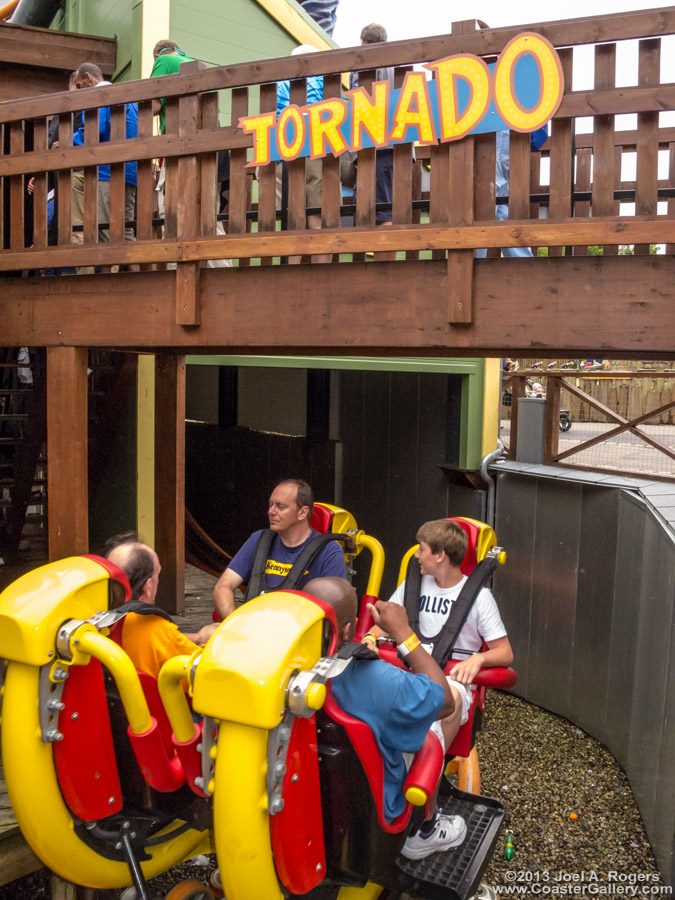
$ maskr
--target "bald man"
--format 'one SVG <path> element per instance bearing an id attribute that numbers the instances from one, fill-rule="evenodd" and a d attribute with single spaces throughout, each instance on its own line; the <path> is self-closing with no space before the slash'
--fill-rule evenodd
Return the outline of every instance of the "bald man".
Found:
<path id="1" fill-rule="evenodd" d="M 368 605 L 376 624 L 382 627 L 403 650 L 410 672 L 379 660 L 353 660 L 342 673 L 330 681 L 333 698 L 345 712 L 367 723 L 372 730 L 382 754 L 385 772 L 384 809 L 387 820 L 392 821 L 405 809 L 405 798 L 402 789 L 407 773 L 407 761 L 403 754 L 418 752 L 431 728 L 445 747 L 438 720 L 451 714 L 454 709 L 454 699 L 441 669 L 420 644 L 409 625 L 405 609 L 394 604 L 380 601 Z M 435 852 L 443 851 L 462 844 L 466 834 L 466 825 L 462 817 L 442 815 L 436 805 L 438 786 L 430 807 L 435 810 L 431 818 L 424 822 L 416 834 L 408 838 L 401 852 L 408 859 L 421 859 Z M 354 637 L 358 604 L 355 591 L 345 579 L 337 577 L 321 577 L 308 582 L 303 591 L 322 600 L 335 610 L 338 629 L 338 648 Z"/>
<path id="2" fill-rule="evenodd" d="M 157 554 L 152 548 L 141 542 L 137 534 L 129 533 L 111 539 L 107 544 L 106 558 L 121 568 L 127 576 L 131 589 L 131 601 L 139 601 L 153 608 L 146 613 L 129 612 L 123 620 L 120 643 L 133 662 L 136 669 L 156 678 L 164 662 L 177 655 L 191 655 L 198 647 L 199 634 L 182 634 L 166 612 L 154 606 L 161 567 Z"/>

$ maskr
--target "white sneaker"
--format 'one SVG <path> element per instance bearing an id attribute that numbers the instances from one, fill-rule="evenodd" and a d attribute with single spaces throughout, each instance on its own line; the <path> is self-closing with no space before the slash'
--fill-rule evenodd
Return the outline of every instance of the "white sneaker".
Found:
<path id="1" fill-rule="evenodd" d="M 451 816 L 439 815 L 433 832 L 426 838 L 421 836 L 419 832 L 412 837 L 408 837 L 400 853 L 406 858 L 413 860 L 421 859 L 433 853 L 447 850 L 459 846 L 464 840 L 467 830 L 465 821 L 459 816 Z"/>

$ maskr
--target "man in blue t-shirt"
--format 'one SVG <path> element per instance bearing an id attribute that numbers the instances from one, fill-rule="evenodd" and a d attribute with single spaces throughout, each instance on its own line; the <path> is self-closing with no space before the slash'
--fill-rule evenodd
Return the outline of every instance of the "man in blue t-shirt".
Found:
<path id="1" fill-rule="evenodd" d="M 404 811 L 405 799 L 402 789 L 407 773 L 407 762 L 404 754 L 418 752 L 431 728 L 443 745 L 443 738 L 437 720 L 453 713 L 454 699 L 441 669 L 423 647 L 408 623 L 405 609 L 394 604 L 380 601 L 368 605 L 376 624 L 386 630 L 404 655 L 411 671 L 398 668 L 381 660 L 352 660 L 345 670 L 330 681 L 334 699 L 344 711 L 370 726 L 382 755 L 384 767 L 384 814 L 390 822 Z M 460 816 L 443 816 L 436 807 L 437 789 L 430 806 L 434 813 L 404 845 L 401 854 L 410 859 L 421 859 L 435 852 L 446 850 L 461 844 L 466 834 L 466 824 Z M 356 626 L 357 600 L 355 591 L 344 578 L 329 577 L 315 579 L 305 585 L 304 591 L 331 605 L 336 614 L 338 630 L 338 647 L 352 640 Z"/>
<path id="2" fill-rule="evenodd" d="M 264 592 L 276 589 L 281 584 L 304 548 L 317 533 L 309 524 L 314 502 L 311 487 L 302 479 L 285 479 L 274 487 L 268 503 L 269 528 L 275 535 L 268 554 L 263 576 Z M 234 590 L 250 578 L 257 545 L 262 533 L 261 529 L 252 534 L 234 557 L 217 582 L 213 594 L 216 610 L 224 620 L 235 608 Z M 337 541 L 330 541 L 321 548 L 299 580 L 293 587 L 299 589 L 309 580 L 321 576 L 345 576 L 345 563 L 343 551 Z"/>

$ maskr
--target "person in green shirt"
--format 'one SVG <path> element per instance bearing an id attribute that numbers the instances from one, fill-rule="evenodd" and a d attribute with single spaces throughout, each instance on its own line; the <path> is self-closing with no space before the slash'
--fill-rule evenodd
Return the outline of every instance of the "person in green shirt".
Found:
<path id="1" fill-rule="evenodd" d="M 156 44 L 153 50 L 154 62 L 150 77 L 155 77 L 174 74 L 178 74 L 182 63 L 194 60 L 185 54 L 176 43 L 167 39 L 163 39 Z M 164 134 L 166 130 L 166 102 L 164 97 L 153 101 L 153 111 L 155 115 L 159 115 L 159 123 L 160 133 Z"/>

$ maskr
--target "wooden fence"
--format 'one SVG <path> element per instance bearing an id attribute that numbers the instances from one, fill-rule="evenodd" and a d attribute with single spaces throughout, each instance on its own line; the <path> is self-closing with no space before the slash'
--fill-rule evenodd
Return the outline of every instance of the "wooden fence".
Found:
<path id="1" fill-rule="evenodd" d="M 333 254 L 333 261 L 363 259 L 366 251 L 404 251 L 407 257 L 447 258 L 455 289 L 448 301 L 449 322 L 471 322 L 472 251 L 485 246 L 491 254 L 516 246 L 546 247 L 548 255 L 586 255 L 590 244 L 602 246 L 605 254 L 618 254 L 620 245 L 632 245 L 636 254 L 648 254 L 650 243 L 675 244 L 672 214 L 675 197 L 675 128 L 659 126 L 659 113 L 675 107 L 675 84 L 659 81 L 662 38 L 675 33 L 675 7 L 661 9 L 528 26 L 557 46 L 565 76 L 565 94 L 550 127 L 550 138 L 540 153 L 530 153 L 529 135 L 512 132 L 510 146 L 509 222 L 495 221 L 495 135 L 489 134 L 421 149 L 414 163 L 412 145 L 394 147 L 393 228 L 375 228 L 375 149 L 360 150 L 354 215 L 346 227 L 337 158 L 327 157 L 323 163 L 322 231 L 307 230 L 302 158 L 288 164 L 288 204 L 282 215 L 275 208 L 275 166 L 261 167 L 255 190 L 252 171 L 245 166 L 252 139 L 234 126 L 218 127 L 218 91 L 229 92 L 232 118 L 276 108 L 276 81 L 292 78 L 291 102 L 305 103 L 307 76 L 323 75 L 325 97 L 341 96 L 344 72 L 358 70 L 362 86 L 372 82 L 377 67 L 396 66 L 397 85 L 412 65 L 463 52 L 492 60 L 523 27 L 477 30 L 475 21 L 455 23 L 449 35 L 230 66 L 190 71 L 184 74 L 0 104 L 0 174 L 5 202 L 0 205 L 0 272 L 97 265 L 137 264 L 146 269 L 176 263 L 185 300 L 184 325 L 191 322 L 190 293 L 201 260 L 228 258 L 267 265 L 291 255 Z M 59 196 L 69 197 L 73 171 L 85 168 L 83 244 L 73 244 L 70 203 L 59 203 L 56 246 L 49 245 L 47 222 L 48 172 L 58 173 Z M 111 163 L 110 243 L 99 243 L 96 213 L 97 169 L 99 163 Z M 230 152 L 230 183 L 225 236 L 216 236 L 217 150 Z M 134 243 L 124 240 L 124 161 L 139 161 Z M 639 40 L 637 85 L 616 86 L 617 49 L 623 41 Z M 576 62 L 573 48 L 595 43 L 594 89 L 572 91 Z M 166 207 L 163 237 L 157 227 L 153 159 L 166 158 Z M 124 139 L 125 102 L 139 103 L 138 138 Z M 153 99 L 167 97 L 166 135 L 153 135 Z M 111 106 L 111 142 L 98 143 L 97 107 Z M 72 147 L 73 113 L 84 110 L 85 146 Z M 60 115 L 60 146 L 47 150 L 47 127 L 52 115 Z M 628 152 L 636 155 L 636 176 L 622 181 L 622 160 Z M 615 115 L 637 114 L 636 128 L 616 130 Z M 592 117 L 592 133 L 576 134 L 575 119 Z M 667 176 L 659 178 L 659 152 L 668 153 Z M 25 201 L 28 178 L 35 184 L 32 206 Z M 634 215 L 619 208 L 622 201 L 635 202 Z M 542 158 L 548 160 L 549 179 L 542 177 Z M 420 188 L 428 166 L 428 190 Z"/>

